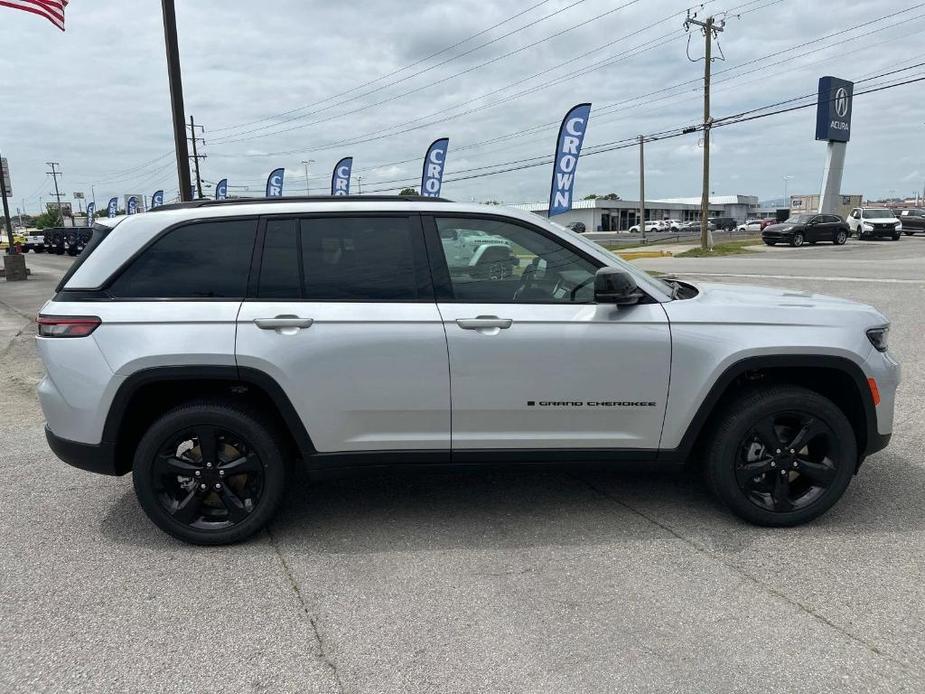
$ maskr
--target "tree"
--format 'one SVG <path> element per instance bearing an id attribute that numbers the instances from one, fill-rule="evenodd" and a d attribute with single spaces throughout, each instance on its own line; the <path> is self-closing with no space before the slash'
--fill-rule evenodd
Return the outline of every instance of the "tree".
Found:
<path id="1" fill-rule="evenodd" d="M 600 197 L 596 194 L 590 194 L 585 196 L 583 199 L 586 200 L 594 200 L 599 198 Z"/>
<path id="2" fill-rule="evenodd" d="M 498 201 L 494 200 L 487 200 L 489 201 L 484 201 L 480 204 L 489 205 L 501 205 L 502 203 Z"/>
<path id="3" fill-rule="evenodd" d="M 41 229 L 52 227 L 60 226 L 61 222 L 62 221 L 56 208 L 54 211 L 47 211 L 34 217 L 33 220 L 33 224 L 36 228 Z"/>
<path id="4" fill-rule="evenodd" d="M 399 196 L 418 196 L 418 191 L 414 188 L 408 187 L 403 189 L 399 192 Z"/>
<path id="5" fill-rule="evenodd" d="M 585 200 L 593 200 L 597 199 L 608 200 L 621 200 L 621 197 L 615 193 L 612 192 L 605 195 L 591 194 L 588 195 L 583 198 Z"/>

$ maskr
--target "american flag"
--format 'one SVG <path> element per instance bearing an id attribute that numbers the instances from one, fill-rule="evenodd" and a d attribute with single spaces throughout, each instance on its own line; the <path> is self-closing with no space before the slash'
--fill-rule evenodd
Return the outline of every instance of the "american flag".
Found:
<path id="1" fill-rule="evenodd" d="M 0 5 L 33 13 L 46 18 L 62 31 L 65 31 L 65 8 L 70 0 L 0 0 Z"/>

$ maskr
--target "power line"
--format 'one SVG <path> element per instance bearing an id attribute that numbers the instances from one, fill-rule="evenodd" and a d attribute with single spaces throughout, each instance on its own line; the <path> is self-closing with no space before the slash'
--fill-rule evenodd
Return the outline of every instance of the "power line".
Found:
<path id="1" fill-rule="evenodd" d="M 449 183 L 479 178 L 548 165 L 555 159 L 550 156 L 520 160 L 526 163 L 508 162 L 500 162 L 494 165 L 505 168 L 463 176 L 449 177 L 444 182 Z M 815 102 L 743 117 L 733 120 L 734 116 L 724 117 L 716 120 L 713 127 L 723 127 L 742 122 L 747 122 L 816 106 Z M 609 143 L 607 143 L 582 151 L 582 158 L 638 146 L 638 137 L 631 137 Z M 703 124 L 695 126 L 685 126 L 643 136 L 645 142 L 671 139 L 702 131 Z M 925 81 L 925 76 L 906 79 L 896 83 L 875 87 L 853 93 L 857 96 L 878 92 L 918 82 Z M 372 189 L 367 192 L 373 193 L 388 191 L 390 187 Z"/>
<path id="2" fill-rule="evenodd" d="M 541 86 L 517 93 L 495 103 L 479 106 L 446 118 L 433 120 L 419 125 L 394 132 L 388 132 L 407 124 L 401 124 L 367 134 L 359 139 L 345 140 L 313 146 L 312 151 L 314 152 L 396 136 L 414 130 L 434 125 L 490 108 L 509 103 L 520 96 L 547 88 L 583 72 L 583 71 L 571 73 Z M 726 74 L 768 59 L 838 36 L 905 13 L 924 5 L 925 3 L 921 3 L 826 35 L 773 52 L 715 72 L 714 75 Z M 643 94 L 628 98 L 596 108 L 596 121 L 600 122 L 601 117 L 622 106 L 634 103 L 687 86 L 698 83 L 701 78 L 684 81 Z M 733 76 L 714 81 L 719 85 L 749 74 L 762 71 L 791 60 L 835 47 L 839 44 L 832 44 L 813 49 L 769 65 L 760 66 Z M 499 141 L 538 131 L 557 124 L 559 121 L 549 121 L 529 128 L 498 136 L 482 144 L 492 144 Z M 303 151 L 299 150 L 272 153 L 266 156 L 282 156 Z M 898 25 L 892 23 L 875 31 L 882 31 Z M 668 94 L 655 101 L 673 98 L 674 94 Z M 762 9 L 770 3 L 752 9 L 752 11 Z M 653 47 L 660 44 L 653 42 Z M 407 123 L 415 123 L 418 119 Z M 754 4 L 754 2 L 743 5 Z"/>
<path id="3" fill-rule="evenodd" d="M 248 137 L 244 137 L 273 126 L 267 126 L 235 134 L 226 138 L 216 140 L 213 144 L 226 144 L 252 140 L 302 129 L 348 115 L 354 114 L 425 90 L 500 61 L 570 32 L 604 17 L 636 4 L 642 0 L 628 0 L 623 4 L 589 19 L 516 49 L 495 57 L 489 60 L 438 80 L 349 111 L 332 115 L 307 123 Z M 305 115 L 307 117 L 372 93 L 372 91 Z"/>
<path id="4" fill-rule="evenodd" d="M 263 122 L 277 117 L 289 115 L 327 102 L 354 92 L 366 86 L 371 85 L 428 61 L 433 58 L 450 51 L 515 19 L 549 2 L 549 0 L 543 0 L 497 23 L 427 56 L 386 74 L 316 102 L 284 112 L 264 117 L 253 121 L 218 128 L 213 132 L 222 132 Z"/>

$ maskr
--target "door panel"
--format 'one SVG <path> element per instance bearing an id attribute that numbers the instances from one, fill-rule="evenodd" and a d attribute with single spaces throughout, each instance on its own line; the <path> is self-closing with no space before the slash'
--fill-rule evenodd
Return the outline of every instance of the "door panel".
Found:
<path id="1" fill-rule="evenodd" d="M 670 337 L 666 314 L 659 303 L 647 303 L 625 307 L 593 304 L 593 279 L 600 264 L 548 231 L 524 222 L 485 215 L 427 218 L 425 229 L 448 346 L 452 396 L 452 443 L 454 450 L 534 448 L 602 448 L 657 449 L 666 405 L 670 364 Z M 495 249 L 492 265 L 481 270 L 478 262 L 465 262 L 484 249 Z"/>
<path id="2" fill-rule="evenodd" d="M 666 317 L 660 303 L 619 308 L 601 305 L 540 305 L 439 303 L 448 342 L 452 382 L 453 422 L 453 449 L 506 448 L 606 448 L 657 449 L 667 400 L 670 363 L 670 336 Z M 456 322 L 487 315 L 511 321 L 509 328 L 463 329 Z"/>
<path id="3" fill-rule="evenodd" d="M 323 453 L 407 449 L 449 451 L 450 442 L 450 386 L 445 333 L 433 295 L 419 217 L 406 215 L 368 215 L 344 213 L 302 218 L 266 218 L 258 241 L 257 278 L 251 297 L 242 304 L 237 323 L 236 358 L 239 365 L 260 369 L 276 379 L 300 415 L 316 449 Z"/>
<path id="4" fill-rule="evenodd" d="M 450 440 L 450 392 L 446 344 L 443 327 L 435 304 L 260 301 L 245 301 L 239 314 L 236 351 L 238 366 L 258 368 L 273 377 L 289 397 L 319 452 L 409 449 L 449 449 Z M 281 316 L 311 319 L 310 327 L 259 328 L 254 321 Z"/>

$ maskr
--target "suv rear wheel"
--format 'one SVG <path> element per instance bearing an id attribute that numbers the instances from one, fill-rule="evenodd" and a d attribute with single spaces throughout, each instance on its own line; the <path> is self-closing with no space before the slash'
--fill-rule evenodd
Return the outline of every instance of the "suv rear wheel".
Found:
<path id="1" fill-rule="evenodd" d="M 842 229 L 837 231 L 833 240 L 835 245 L 843 245 L 846 243 L 848 235 L 847 232 Z"/>
<path id="2" fill-rule="evenodd" d="M 134 459 L 133 480 L 137 497 L 146 514 L 161 529 L 179 539 L 196 544 L 215 545 L 237 542 L 254 534 L 268 522 L 280 503 L 285 485 L 287 464 L 271 426 L 254 413 L 240 409 L 224 401 L 199 401 L 183 405 L 167 413 L 152 424 L 139 443 Z"/>
<path id="3" fill-rule="evenodd" d="M 812 520 L 827 511 L 842 495 L 849 484 L 857 463 L 857 448 L 854 432 L 845 414 L 828 399 L 813 391 L 795 386 L 773 386 L 754 391 L 741 397 L 726 407 L 712 436 L 707 455 L 707 476 L 714 493 L 739 517 L 756 524 L 766 526 L 793 526 Z"/>

